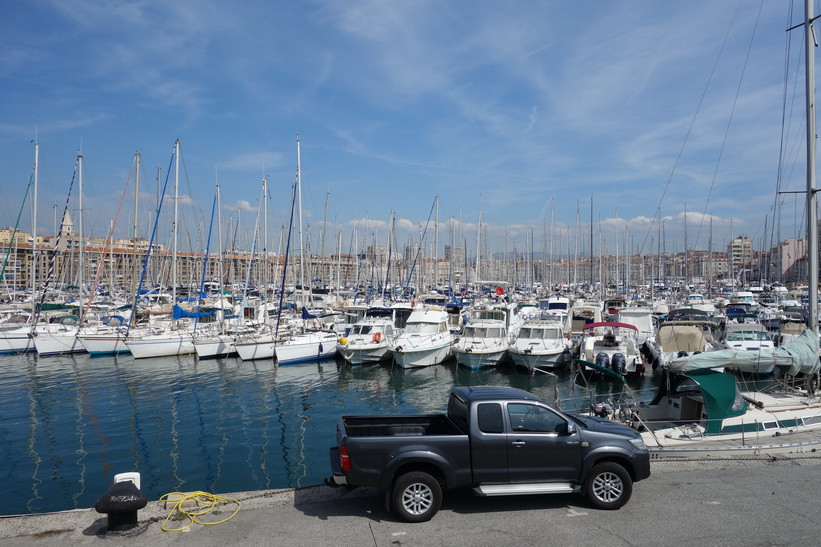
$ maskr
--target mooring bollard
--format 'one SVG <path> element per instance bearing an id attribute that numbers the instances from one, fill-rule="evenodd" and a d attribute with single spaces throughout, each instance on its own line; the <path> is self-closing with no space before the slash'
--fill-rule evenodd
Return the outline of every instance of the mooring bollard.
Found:
<path id="1" fill-rule="evenodd" d="M 99 513 L 108 514 L 107 527 L 109 531 L 117 531 L 128 530 L 137 526 L 137 511 L 147 506 L 147 498 L 131 480 L 124 480 L 113 484 L 109 490 L 95 503 L 95 510 Z"/>

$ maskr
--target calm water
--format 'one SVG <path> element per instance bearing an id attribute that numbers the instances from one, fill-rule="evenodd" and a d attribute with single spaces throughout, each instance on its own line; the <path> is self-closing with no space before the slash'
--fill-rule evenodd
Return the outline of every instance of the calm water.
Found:
<path id="1" fill-rule="evenodd" d="M 131 471 L 141 472 L 141 490 L 152 500 L 168 492 L 199 490 L 216 493 L 315 485 L 330 475 L 327 449 L 335 443 L 336 418 L 341 414 L 444 412 L 449 390 L 456 385 L 510 385 L 530 391 L 549 401 L 576 396 L 584 407 L 588 397 L 564 375 L 557 377 L 540 373 L 533 378 L 511 366 L 480 372 L 463 371 L 453 360 L 448 364 L 406 371 L 388 364 L 350 367 L 338 360 L 278 367 L 269 361 L 242 362 L 238 359 L 199 361 L 193 356 L 140 360 L 82 355 L 38 358 L 35 354 L 0 356 L 0 392 L 3 406 L 0 415 L 0 514 L 5 515 L 92 507 L 113 481 L 114 474 Z M 602 396 L 615 387 L 603 381 L 593 387 Z M 634 380 L 633 387 L 652 387 L 652 377 Z"/>

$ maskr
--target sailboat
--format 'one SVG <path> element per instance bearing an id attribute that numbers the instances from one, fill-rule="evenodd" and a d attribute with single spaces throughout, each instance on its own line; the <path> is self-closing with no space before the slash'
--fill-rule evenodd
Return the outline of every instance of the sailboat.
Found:
<path id="1" fill-rule="evenodd" d="M 131 322 L 133 309 L 121 315 L 117 314 L 112 314 L 100 317 L 100 323 L 91 325 L 83 325 L 76 336 L 90 355 L 112 355 L 129 352 L 125 342 L 129 331 L 128 326 Z M 137 152 L 134 159 L 135 173 L 135 207 L 134 240 L 134 255 L 136 258 L 137 218 L 137 202 L 139 190 L 141 154 Z M 114 225 L 113 224 L 107 240 L 107 247 L 111 245 Z M 125 197 L 125 188 L 122 196 Z M 90 292 L 94 295 L 94 289 Z M 104 267 L 101 262 L 100 268 Z"/>
<path id="2" fill-rule="evenodd" d="M 193 333 L 190 321 L 183 317 L 182 310 L 176 303 L 176 291 L 177 287 L 176 270 L 178 218 L 180 143 L 177 139 L 174 148 L 175 170 L 174 227 L 172 261 L 172 293 L 173 313 L 171 321 L 153 325 L 147 331 L 140 331 L 138 335 L 132 329 L 125 343 L 135 358 L 159 357 L 194 353 Z M 151 256 L 147 254 L 146 259 Z"/>
<path id="3" fill-rule="evenodd" d="M 32 201 L 32 256 L 30 273 L 32 309 L 27 321 L 31 321 L 36 314 L 36 286 L 37 272 L 39 264 L 37 250 L 36 222 L 38 180 L 39 176 L 39 143 L 35 143 L 35 156 L 33 172 Z M 0 329 L 0 354 L 25 353 L 34 347 L 31 338 L 31 325 L 29 323 L 5 325 Z"/>
<path id="4" fill-rule="evenodd" d="M 310 288 L 306 297 L 304 238 L 302 226 L 302 194 L 300 142 L 297 138 L 297 177 L 296 181 L 299 219 L 300 264 L 300 282 L 302 289 L 303 304 L 301 318 L 298 322 L 299 326 L 295 335 L 280 343 L 275 343 L 275 352 L 278 364 L 288 364 L 318 360 L 331 357 L 336 353 L 338 333 L 329 329 L 321 328 L 321 325 L 316 325 L 318 317 L 308 312 L 306 305 L 310 300 Z"/>
<path id="5" fill-rule="evenodd" d="M 35 325 L 31 333 L 33 342 L 39 356 L 43 356 L 85 352 L 85 348 L 77 337 L 80 326 L 78 315 L 64 315 L 54 319 L 52 322 Z M 84 263 L 83 196 L 83 156 L 79 153 L 76 166 L 78 181 L 79 205 L 79 227 L 78 234 L 79 264 L 79 297 L 78 307 L 82 308 L 82 299 L 84 291 L 84 281 L 83 277 Z M 51 258 L 48 277 L 46 281 L 47 285 L 53 278 L 54 266 L 59 250 L 60 237 L 65 229 L 69 200 L 67 199 L 59 236 Z M 42 307 L 44 298 L 41 298 Z M 44 289 L 43 296 L 47 293 Z"/>

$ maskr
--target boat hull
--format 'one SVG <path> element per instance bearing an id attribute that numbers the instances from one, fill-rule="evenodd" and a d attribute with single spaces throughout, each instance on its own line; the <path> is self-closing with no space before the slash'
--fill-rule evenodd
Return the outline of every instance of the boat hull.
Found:
<path id="1" fill-rule="evenodd" d="M 38 333 L 33 338 L 33 342 L 39 356 L 46 356 L 67 354 L 74 353 L 84 353 L 86 350 L 73 331 L 72 333 Z"/>
<path id="2" fill-rule="evenodd" d="M 337 351 L 345 361 L 352 365 L 357 365 L 374 364 L 391 358 L 391 355 L 386 344 L 358 345 L 355 346 L 349 343 L 345 345 L 337 344 Z"/>
<path id="3" fill-rule="evenodd" d="M 453 353 L 452 343 L 430 348 L 415 348 L 408 350 L 391 350 L 395 363 L 402 368 L 414 368 L 430 366 L 438 364 L 452 357 Z"/>
<path id="4" fill-rule="evenodd" d="M 135 339 L 126 342 L 127 347 L 131 352 L 135 359 L 180 355 L 191 354 L 195 352 L 193 340 L 190 336 L 174 336 L 176 337 Z"/>
<path id="5" fill-rule="evenodd" d="M 312 334 L 305 337 L 298 336 L 275 347 L 277 362 L 281 365 L 320 360 L 333 357 L 337 351 L 336 344 L 337 337 L 336 333 L 326 333 L 328 334 L 316 335 Z"/>
<path id="6" fill-rule="evenodd" d="M 482 351 L 473 350 L 468 351 L 457 348 L 454 351 L 458 365 L 469 370 L 478 370 L 486 368 L 490 368 L 498 366 L 508 359 L 508 354 L 507 349 L 502 349 Z"/>
<path id="7" fill-rule="evenodd" d="M 518 351 L 511 347 L 510 354 L 515 366 L 528 369 L 553 370 L 566 366 L 570 359 L 570 352 L 566 349 L 559 349 L 552 351 L 545 351 L 541 352 L 535 351 Z"/>
<path id="8" fill-rule="evenodd" d="M 108 335 L 110 336 L 100 335 L 98 336 L 91 335 L 87 336 L 77 336 L 81 343 L 88 353 L 92 355 L 108 355 L 122 353 L 126 353 L 130 351 L 125 342 L 126 338 L 125 335 Z"/>
<path id="9" fill-rule="evenodd" d="M 205 359 L 226 357 L 236 352 L 233 339 L 226 336 L 215 337 L 195 340 L 194 345 L 198 359 Z"/>
<path id="10" fill-rule="evenodd" d="M 33 343 L 29 334 L 30 328 L 17 328 L 7 330 L 0 332 L 0 354 L 5 354 L 24 353 L 34 348 Z"/>

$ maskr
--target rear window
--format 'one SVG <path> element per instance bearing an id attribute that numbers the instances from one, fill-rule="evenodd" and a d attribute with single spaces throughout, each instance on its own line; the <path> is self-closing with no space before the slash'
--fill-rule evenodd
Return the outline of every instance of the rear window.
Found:
<path id="1" fill-rule="evenodd" d="M 469 431 L 467 417 L 467 408 L 465 402 L 460 399 L 456 394 L 451 394 L 448 405 L 448 416 L 465 432 Z"/>
<path id="2" fill-rule="evenodd" d="M 504 433 L 503 418 L 501 404 L 497 403 L 482 403 L 477 406 L 477 414 L 479 429 L 485 433 Z"/>

